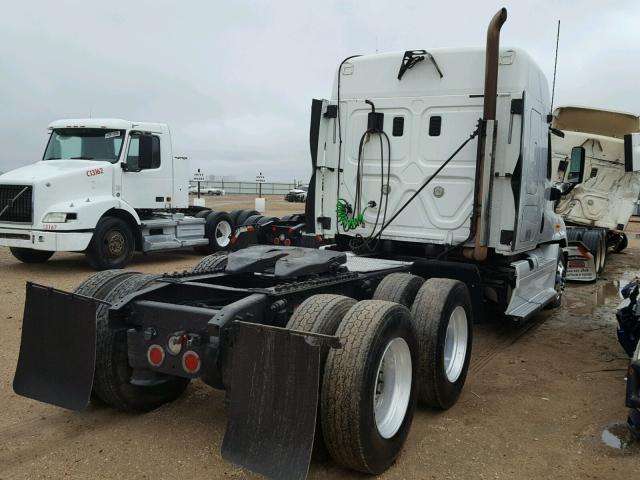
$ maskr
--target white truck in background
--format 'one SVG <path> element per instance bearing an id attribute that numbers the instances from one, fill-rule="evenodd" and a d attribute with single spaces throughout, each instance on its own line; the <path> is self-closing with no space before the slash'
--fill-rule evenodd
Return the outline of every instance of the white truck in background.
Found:
<path id="1" fill-rule="evenodd" d="M 229 214 L 188 206 L 188 166 L 186 158 L 173 156 L 170 132 L 167 124 L 134 122 L 117 119 L 93 119 L 57 120 L 49 125 L 50 137 L 41 161 L 0 175 L 0 245 L 10 247 L 12 254 L 22 262 L 33 263 L 46 261 L 57 251 L 85 252 L 91 266 L 97 269 L 123 268 L 130 260 L 135 251 L 149 252 L 194 247 L 204 254 L 224 249 L 229 245 L 235 222 Z"/>
<path id="2" fill-rule="evenodd" d="M 640 174 L 629 159 L 625 159 L 625 135 L 640 131 L 640 118 L 632 114 L 575 106 L 562 106 L 553 111 L 552 127 L 563 132 L 564 137 L 554 136 L 552 140 L 553 160 L 553 181 L 560 183 L 566 181 L 569 175 L 569 168 L 572 147 L 579 145 L 586 150 L 583 178 L 578 178 L 578 184 L 564 195 L 557 203 L 556 210 L 563 218 L 567 226 L 567 235 L 569 242 L 569 253 L 567 279 L 577 281 L 593 281 L 603 269 L 608 251 L 621 252 L 627 245 L 627 237 L 623 231 L 631 216 L 640 194 Z"/>

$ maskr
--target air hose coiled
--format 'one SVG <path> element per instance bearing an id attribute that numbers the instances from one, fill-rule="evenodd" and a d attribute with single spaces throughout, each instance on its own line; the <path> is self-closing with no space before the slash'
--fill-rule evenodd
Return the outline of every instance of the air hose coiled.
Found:
<path id="1" fill-rule="evenodd" d="M 345 199 L 339 198 L 336 205 L 336 216 L 338 221 L 343 228 L 345 232 L 355 229 L 365 224 L 364 215 L 366 210 L 366 206 L 359 214 L 354 214 L 350 213 L 351 207 Z"/>

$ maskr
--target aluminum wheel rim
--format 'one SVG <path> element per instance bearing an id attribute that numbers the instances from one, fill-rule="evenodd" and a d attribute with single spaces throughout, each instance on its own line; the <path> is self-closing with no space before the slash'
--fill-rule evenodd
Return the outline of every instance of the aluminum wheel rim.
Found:
<path id="1" fill-rule="evenodd" d="M 222 220 L 216 226 L 215 231 L 215 235 L 216 243 L 221 247 L 225 247 L 230 244 L 230 239 L 232 231 L 231 225 L 228 221 Z"/>
<path id="2" fill-rule="evenodd" d="M 406 341 L 400 337 L 392 339 L 387 345 L 379 363 L 373 395 L 373 402 L 375 422 L 379 434 L 386 439 L 393 437 L 399 430 L 405 418 L 410 397 L 412 384 L 412 366 L 410 349 Z"/>
<path id="3" fill-rule="evenodd" d="M 450 383 L 455 383 L 461 375 L 466 358 L 468 335 L 468 329 L 466 312 L 462 306 L 457 306 L 450 315 L 446 333 L 444 351 L 444 364 L 446 376 Z"/>

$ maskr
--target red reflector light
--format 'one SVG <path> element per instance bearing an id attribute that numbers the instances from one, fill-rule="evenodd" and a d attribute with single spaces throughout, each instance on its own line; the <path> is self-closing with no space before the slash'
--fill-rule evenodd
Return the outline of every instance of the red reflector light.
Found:
<path id="1" fill-rule="evenodd" d="M 200 357 L 196 352 L 192 351 L 188 351 L 183 354 L 182 360 L 182 365 L 184 370 L 188 373 L 194 374 L 198 372 L 200 368 Z"/>
<path id="2" fill-rule="evenodd" d="M 235 244 L 237 241 L 237 236 L 233 236 L 230 241 L 232 243 L 230 244 Z"/>
<path id="3" fill-rule="evenodd" d="M 277 232 L 277 228 L 276 226 L 272 226 L 272 232 L 275 232 L 273 233 Z"/>
<path id="4" fill-rule="evenodd" d="M 289 239 L 285 239 L 284 241 L 284 245 L 286 246 L 290 246 L 291 244 L 291 240 Z"/>
<path id="5" fill-rule="evenodd" d="M 316 234 L 315 239 L 317 242 L 322 242 L 323 239 L 321 235 L 317 235 Z"/>
<path id="6" fill-rule="evenodd" d="M 288 233 L 291 234 L 295 233 L 295 232 L 294 228 L 289 227 L 291 228 L 288 229 Z"/>
<path id="7" fill-rule="evenodd" d="M 254 232 L 255 230 L 256 229 L 252 226 L 247 226 L 246 229 L 247 232 Z"/>
<path id="8" fill-rule="evenodd" d="M 149 364 L 155 367 L 159 366 L 163 363 L 165 356 L 164 350 L 160 345 L 154 344 L 149 347 L 147 351 L 147 357 Z"/>
<path id="9" fill-rule="evenodd" d="M 274 242 L 273 240 L 274 245 L 279 245 L 280 243 L 280 242 L 279 238 L 274 238 Z"/>

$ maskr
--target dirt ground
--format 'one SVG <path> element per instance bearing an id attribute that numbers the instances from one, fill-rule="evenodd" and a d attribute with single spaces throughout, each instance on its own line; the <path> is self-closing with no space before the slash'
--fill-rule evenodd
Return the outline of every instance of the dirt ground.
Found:
<path id="1" fill-rule="evenodd" d="M 640 448 L 636 443 L 621 449 L 606 446 L 617 442 L 609 433 L 625 432 L 619 425 L 625 421 L 624 382 L 627 361 L 615 338 L 615 311 L 620 283 L 640 273 L 640 248 L 635 240 L 626 252 L 610 256 L 603 278 L 594 284 L 568 285 L 561 309 L 543 312 L 522 326 L 489 321 L 476 327 L 470 372 L 459 403 L 446 412 L 418 408 L 408 440 L 398 461 L 382 478 L 485 479 L 510 478 L 544 479 L 549 478 L 636 478 L 640 467 Z M 0 479 L 44 479 L 251 478 L 255 476 L 223 461 L 219 454 L 225 427 L 224 394 L 193 381 L 181 399 L 145 415 L 126 415 L 102 406 L 91 406 L 86 412 L 71 412 L 14 395 L 11 385 L 18 354 L 25 281 L 30 280 L 70 290 L 91 273 L 81 254 L 57 254 L 44 265 L 19 264 L 6 249 L 0 249 L 0 317 L 4 346 L 0 350 Z M 190 252 L 137 255 L 129 269 L 146 273 L 189 269 L 200 257 Z M 328 458 L 315 458 L 311 467 L 310 478 L 364 478 L 336 466 Z M 251 207 L 251 198 L 228 197 L 206 199 L 217 211 Z M 268 213 L 278 215 L 301 210 L 301 204 L 290 204 L 275 198 L 268 200 Z"/>

